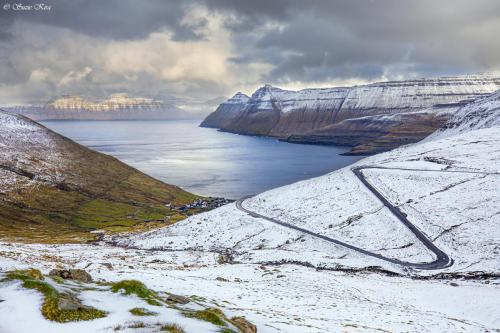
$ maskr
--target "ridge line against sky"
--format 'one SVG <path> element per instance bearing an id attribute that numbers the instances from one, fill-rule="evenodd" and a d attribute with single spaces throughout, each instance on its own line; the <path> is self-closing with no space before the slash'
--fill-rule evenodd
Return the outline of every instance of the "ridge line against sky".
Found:
<path id="1" fill-rule="evenodd" d="M 151 0 L 142 1 L 120 0 L 97 1 L 93 0 L 48 0 L 44 9 L 34 7 L 39 1 L 24 1 L 12 3 L 4 0 L 0 9 L 0 99 L 2 105 L 44 100 L 66 94 L 79 94 L 101 98 L 113 93 L 121 93 L 167 100 L 175 99 L 208 100 L 220 96 L 230 96 L 239 91 L 249 94 L 265 83 L 293 90 L 311 87 L 328 87 L 361 84 L 379 81 L 441 76 L 500 70 L 500 43 L 495 43 L 500 26 L 500 2 L 495 0 L 466 1 L 462 0 L 414 0 L 340 1 L 320 0 L 312 2 L 295 0 L 255 1 L 204 0 L 171 1 Z"/>

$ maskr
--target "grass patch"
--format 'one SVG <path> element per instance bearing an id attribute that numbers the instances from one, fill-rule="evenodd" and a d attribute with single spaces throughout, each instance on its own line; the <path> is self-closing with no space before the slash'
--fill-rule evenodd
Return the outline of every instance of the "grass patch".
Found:
<path id="1" fill-rule="evenodd" d="M 39 270 L 30 268 L 32 269 L 22 270 L 18 270 L 7 272 L 6 277 L 7 280 L 20 280 L 24 282 L 28 280 L 42 280 L 44 279 L 43 275 Z"/>
<path id="2" fill-rule="evenodd" d="M 211 309 L 207 309 L 198 311 L 185 312 L 183 313 L 185 317 L 191 318 L 195 318 L 201 320 L 206 321 L 218 326 L 225 326 L 226 324 L 224 320 L 224 315 L 221 310 L 214 308 L 209 308 Z"/>
<path id="3" fill-rule="evenodd" d="M 85 204 L 81 205 L 75 216 L 74 223 L 79 226 L 85 228 L 91 228 L 93 229 L 116 225 L 121 226 L 131 226 L 137 223 L 137 221 L 127 216 L 133 216 L 137 208 L 130 204 L 115 202 L 111 202 L 107 200 L 100 199 L 96 199 L 86 202 Z"/>
<path id="4" fill-rule="evenodd" d="M 46 243 L 82 243 L 96 239 L 89 231 L 96 229 L 119 227 L 124 231 L 135 231 L 135 226 L 149 220 L 160 220 L 167 215 L 174 215 L 174 211 L 164 206 L 169 202 L 174 206 L 188 203 L 199 197 L 174 186 L 166 184 L 120 162 L 116 158 L 93 151 L 61 136 L 53 134 L 56 145 L 66 163 L 59 165 L 48 160 L 37 144 L 27 143 L 26 149 L 30 151 L 30 169 L 34 170 L 36 178 L 32 181 L 21 180 L 15 190 L 5 193 L 0 201 L 0 240 L 11 242 Z M 55 174 L 61 175 L 62 182 L 44 182 L 39 180 Z M 147 224 L 139 228 L 149 228 L 154 226 Z"/>
<path id="5" fill-rule="evenodd" d="M 62 277 L 58 276 L 49 276 L 53 281 L 59 284 L 64 284 L 65 281 Z"/>
<path id="6" fill-rule="evenodd" d="M 129 295 L 133 294 L 146 301 L 148 304 L 158 306 L 162 305 L 157 299 L 157 294 L 153 291 L 147 288 L 142 282 L 135 280 L 123 280 L 112 284 L 111 290 L 116 293 L 122 290 L 125 295 Z"/>
<path id="7" fill-rule="evenodd" d="M 161 325 L 160 331 L 164 331 L 172 333 L 185 333 L 184 329 L 178 325 L 176 324 L 167 324 L 162 326 Z"/>
<path id="8" fill-rule="evenodd" d="M 74 310 L 61 310 L 58 304 L 61 294 L 53 287 L 49 284 L 43 281 L 43 275 L 41 275 L 40 271 L 33 269 L 28 270 L 7 272 L 6 277 L 7 280 L 20 280 L 24 288 L 37 290 L 44 296 L 44 300 L 42 304 L 41 311 L 42 315 L 47 319 L 52 321 L 61 322 L 83 321 L 106 317 L 106 312 L 90 307 L 84 307 Z"/>
<path id="9" fill-rule="evenodd" d="M 134 309 L 130 309 L 129 311 L 132 315 L 139 316 L 152 316 L 157 315 L 157 313 L 144 308 L 132 308 Z"/>

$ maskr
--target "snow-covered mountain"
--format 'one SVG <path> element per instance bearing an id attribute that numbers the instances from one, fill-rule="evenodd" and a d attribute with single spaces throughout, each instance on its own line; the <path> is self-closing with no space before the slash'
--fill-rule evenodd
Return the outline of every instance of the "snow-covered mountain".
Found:
<path id="1" fill-rule="evenodd" d="M 431 135 L 428 139 L 432 139 L 457 134 L 475 129 L 487 128 L 500 126 L 500 90 L 490 95 L 479 99 L 460 108 L 443 127 Z"/>
<path id="2" fill-rule="evenodd" d="M 96 244 L 29 244 L 0 242 L 0 271 L 36 267 L 46 273 L 59 266 L 85 269 L 96 279 L 110 281 L 137 278 L 154 290 L 179 294 L 192 299 L 204 307 L 219 307 L 229 316 L 244 316 L 257 325 L 258 333 L 363 332 L 490 332 L 498 329 L 498 281 L 500 266 L 498 251 L 500 244 L 500 164 L 500 116 L 496 94 L 463 106 L 436 135 L 423 141 L 366 158 L 353 165 L 326 175 L 271 190 L 235 204 L 230 204 L 206 213 L 195 215 L 168 227 L 145 233 L 106 236 L 107 241 Z M 133 302 L 122 297 L 110 304 L 110 295 L 89 291 L 81 294 L 84 304 L 111 310 L 108 320 L 60 324 L 42 320 L 38 310 L 42 300 L 32 292 L 10 282 L 0 284 L 0 331 L 5 323 L 22 333 L 30 328 L 23 321 L 35 318 L 43 332 L 66 332 L 69 324 L 75 330 L 88 332 L 90 327 L 101 332 L 111 332 L 137 326 L 126 320 L 133 306 L 150 307 L 135 296 Z M 33 142 L 44 142 L 46 137 L 41 128 L 32 123 L 10 117 L 1 121 L 7 139 L 0 137 L 0 151 L 20 138 L 32 137 Z M 433 263 L 438 256 L 416 236 L 415 229 L 451 259 L 444 265 L 431 270 L 397 264 L 387 259 L 413 263 Z M 161 316 L 141 317 L 143 331 L 155 326 Z M 352 172 L 362 167 L 365 184 Z M 199 332 L 199 327 L 185 326 L 185 332 Z M 410 221 L 415 230 L 400 222 L 403 217 Z M 351 247 L 381 255 L 384 260 Z M 375 196 L 366 183 L 376 189 L 381 197 Z M 189 324 L 185 318 L 179 318 L 183 326 Z"/>
<path id="3" fill-rule="evenodd" d="M 51 120 L 74 119 L 97 120 L 141 119 L 180 119 L 193 117 L 190 113 L 186 112 L 172 104 L 168 104 L 162 101 L 148 98 L 136 97 L 131 97 L 126 94 L 122 93 L 120 94 L 114 94 L 102 100 L 93 100 L 78 96 L 64 96 L 50 101 L 46 103 L 30 105 L 24 105 L 5 108 L 10 112 L 22 114 L 34 120 Z"/>
<path id="4" fill-rule="evenodd" d="M 388 150 L 403 143 L 416 142 L 433 132 L 443 124 L 455 110 L 473 100 L 500 89 L 500 76 L 493 74 L 480 74 L 441 78 L 383 82 L 345 88 L 306 89 L 298 91 L 283 90 L 269 85 L 260 88 L 248 99 L 237 94 L 227 103 L 221 104 L 217 110 L 207 117 L 200 126 L 218 128 L 225 131 L 245 134 L 273 136 L 293 142 L 348 145 L 353 146 L 364 145 L 375 142 L 366 149 L 357 149 L 355 153 L 371 153 Z"/>
<path id="5" fill-rule="evenodd" d="M 361 166 L 374 167 L 363 171 L 368 182 L 376 187 L 440 248 L 449 253 L 455 263 L 444 272 L 471 272 L 475 271 L 498 272 L 498 260 L 495 248 L 500 244 L 500 230 L 496 227 L 500 221 L 499 173 L 500 117 L 497 93 L 461 108 L 443 128 L 445 135 L 363 159 L 354 165 L 323 176 L 265 192 L 243 202 L 243 206 L 250 210 L 377 253 L 389 257 L 414 262 L 429 262 L 434 256 L 360 181 L 352 170 Z M 121 241 L 142 248 L 184 249 L 188 248 L 203 249 L 207 251 L 231 251 L 238 262 L 270 262 L 297 261 L 323 267 L 366 267 L 375 265 L 399 271 L 394 265 L 318 239 L 248 214 L 238 209 L 236 205 L 229 205 L 219 209 L 193 217 L 174 226 Z M 462 195 L 466 188 L 467 196 Z"/>
<path id="6" fill-rule="evenodd" d="M 235 120 L 242 108 L 250 99 L 248 96 L 240 92 L 238 92 L 232 97 L 220 104 L 217 108 L 218 112 L 214 112 L 207 116 L 203 122 L 203 126 L 208 127 L 214 127 L 221 126 L 225 127 L 230 125 L 231 122 Z"/>

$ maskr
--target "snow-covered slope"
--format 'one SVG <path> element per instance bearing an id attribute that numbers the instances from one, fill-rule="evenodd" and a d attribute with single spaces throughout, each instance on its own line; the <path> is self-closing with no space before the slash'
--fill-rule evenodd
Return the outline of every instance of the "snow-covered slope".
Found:
<path id="1" fill-rule="evenodd" d="M 458 110 L 443 128 L 438 130 L 429 137 L 429 139 L 433 139 L 461 133 L 476 129 L 486 128 L 500 126 L 500 90 L 490 95 L 479 99 L 466 105 Z"/>
<path id="2" fill-rule="evenodd" d="M 200 126 L 207 127 L 215 127 L 224 126 L 224 127 L 234 120 L 234 118 L 238 116 L 239 112 L 242 108 L 250 99 L 248 96 L 240 92 L 238 92 L 232 97 L 218 106 L 217 111 L 212 113 L 208 116 L 205 119 Z"/>
<path id="3" fill-rule="evenodd" d="M 500 76 L 495 74 L 479 74 L 427 79 L 383 82 L 345 88 L 306 89 L 297 91 L 285 90 L 268 85 L 260 88 L 248 98 L 230 101 L 231 109 L 223 104 L 204 121 L 201 126 L 218 128 L 226 131 L 244 134 L 274 136 L 296 142 L 349 145 L 354 146 L 367 143 L 384 136 L 386 144 L 365 152 L 370 153 L 387 150 L 405 143 L 418 141 L 440 127 L 456 109 L 477 98 L 500 89 Z M 412 113 L 416 115 L 402 122 L 385 122 L 386 118 L 369 118 L 374 124 L 364 121 L 358 122 L 356 127 L 344 121 L 354 119 L 384 115 L 397 115 L 404 113 Z M 400 132 L 402 126 L 422 133 L 412 137 Z M 368 131 L 366 126 L 384 128 L 379 131 Z M 425 114 L 417 113 L 425 110 Z"/>
<path id="4" fill-rule="evenodd" d="M 454 118 L 456 122 L 469 124 L 474 117 L 483 119 L 482 115 L 493 113 L 487 122 L 478 122 L 455 135 L 404 147 L 365 159 L 350 167 L 339 170 L 324 176 L 304 181 L 263 193 L 243 202 L 244 207 L 260 214 L 271 217 L 388 257 L 414 262 L 429 262 L 433 256 L 409 230 L 356 178 L 351 169 L 357 166 L 373 166 L 386 168 L 365 170 L 364 175 L 390 202 L 404 212 L 412 223 L 454 260 L 454 265 L 444 270 L 450 272 L 478 271 L 497 272 L 500 267 L 496 250 L 500 244 L 500 199 L 498 189 L 500 185 L 500 149 L 500 130 L 496 105 L 490 101 L 487 108 L 483 102 L 480 110 L 464 109 Z M 141 248 L 184 249 L 199 249 L 222 252 L 230 250 L 238 261 L 258 262 L 298 261 L 324 267 L 346 266 L 351 267 L 364 267 L 375 265 L 397 270 L 401 268 L 262 219 L 253 217 L 237 209 L 234 204 L 190 218 L 171 227 L 136 236 L 119 242 Z"/>
<path id="5" fill-rule="evenodd" d="M 46 272 L 60 266 L 87 269 L 95 278 L 104 280 L 138 279 L 155 290 L 193 296 L 206 307 L 220 307 L 230 316 L 244 316 L 257 325 L 258 333 L 366 332 L 493 332 L 499 329 L 498 311 L 500 262 L 498 256 L 500 241 L 500 164 L 500 126 L 492 106 L 456 113 L 455 124 L 471 124 L 458 131 L 443 129 L 448 134 L 367 158 L 350 167 L 319 177 L 272 190 L 243 201 L 243 207 L 263 215 L 393 258 L 415 262 L 433 261 L 433 255 L 353 173 L 351 167 L 368 166 L 379 168 L 362 170 L 366 180 L 437 246 L 453 259 L 453 265 L 436 271 L 416 270 L 386 262 L 246 213 L 231 204 L 209 212 L 193 216 L 172 226 L 147 233 L 109 237 L 112 243 L 64 245 L 0 243 L 0 270 L 36 267 Z M 27 325 L 16 323 L 21 319 L 31 318 L 41 300 L 14 285 L 0 285 L 0 328 L 7 327 L 15 333 L 29 332 Z M 100 320 L 59 325 L 38 319 L 40 329 L 86 331 L 93 327 L 105 333 L 115 330 L 110 324 L 125 316 L 132 303 L 113 308 L 106 299 L 85 299 L 90 304 L 110 309 L 111 322 Z M 186 327 L 186 333 L 197 333 L 196 328 Z M 488 122 L 479 122 L 483 114 L 488 114 Z M 147 318 L 145 324 L 154 323 L 156 318 Z"/>

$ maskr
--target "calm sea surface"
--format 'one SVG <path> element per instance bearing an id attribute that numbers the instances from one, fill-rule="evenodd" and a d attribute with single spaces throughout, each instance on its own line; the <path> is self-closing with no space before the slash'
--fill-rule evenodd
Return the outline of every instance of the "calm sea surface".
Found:
<path id="1" fill-rule="evenodd" d="M 44 125 L 88 147 L 113 156 L 130 165 L 158 179 L 181 187 L 196 194 L 225 197 L 234 199 L 323 174 L 350 164 L 360 157 L 340 156 L 347 148 L 339 147 L 290 144 L 267 138 L 238 135 L 220 132 L 214 129 L 200 128 L 197 121 L 44 121 Z"/>

